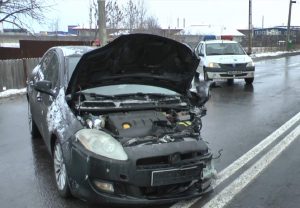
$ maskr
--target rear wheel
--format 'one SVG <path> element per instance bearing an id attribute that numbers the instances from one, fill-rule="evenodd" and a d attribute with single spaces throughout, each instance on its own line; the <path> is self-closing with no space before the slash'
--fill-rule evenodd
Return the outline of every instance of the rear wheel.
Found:
<path id="1" fill-rule="evenodd" d="M 31 109 L 29 103 L 28 105 L 28 118 L 29 130 L 31 134 L 31 136 L 33 139 L 40 138 L 41 136 L 39 131 L 32 117 Z"/>
<path id="2" fill-rule="evenodd" d="M 55 175 L 56 185 L 60 195 L 65 198 L 67 198 L 71 196 L 68 180 L 68 179 L 65 162 L 64 161 L 62 150 L 60 143 L 56 140 L 55 142 L 53 154 L 54 173 Z"/>
<path id="3" fill-rule="evenodd" d="M 247 85 L 251 85 L 253 83 L 254 79 L 255 78 L 245 78 L 245 81 Z"/>

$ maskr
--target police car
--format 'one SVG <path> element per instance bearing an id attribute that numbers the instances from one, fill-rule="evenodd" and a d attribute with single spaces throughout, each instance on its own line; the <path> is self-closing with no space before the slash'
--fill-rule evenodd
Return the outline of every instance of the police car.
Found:
<path id="1" fill-rule="evenodd" d="M 254 80 L 254 76 L 255 68 L 254 64 L 252 60 L 243 49 L 238 42 L 230 40 L 217 40 L 212 37 L 210 38 L 199 42 L 195 49 L 195 53 L 199 55 L 200 61 L 197 71 L 197 77 L 202 73 L 205 81 L 214 80 L 227 80 L 228 83 L 233 83 L 233 79 L 244 79 L 247 84 L 252 84 Z"/>

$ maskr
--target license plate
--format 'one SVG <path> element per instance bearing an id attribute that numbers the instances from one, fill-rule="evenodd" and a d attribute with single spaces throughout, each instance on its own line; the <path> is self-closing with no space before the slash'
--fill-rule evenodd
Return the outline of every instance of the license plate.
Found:
<path id="1" fill-rule="evenodd" d="M 241 74 L 241 72 L 239 71 L 230 71 L 226 73 L 229 75 L 234 75 Z"/>
<path id="2" fill-rule="evenodd" d="M 194 166 L 192 167 L 176 169 L 173 169 L 157 171 L 153 171 L 152 173 L 151 182 L 151 186 L 155 186 L 168 185 L 176 183 L 180 183 L 195 180 L 193 179 L 198 179 L 202 176 L 201 175 L 202 168 L 198 166 Z"/>

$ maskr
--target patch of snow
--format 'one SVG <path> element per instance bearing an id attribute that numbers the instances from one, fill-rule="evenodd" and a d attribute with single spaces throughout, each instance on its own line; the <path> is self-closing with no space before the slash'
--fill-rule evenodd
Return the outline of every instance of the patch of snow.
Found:
<path id="1" fill-rule="evenodd" d="M 0 47 L 7 47 L 16 48 L 20 48 L 20 44 L 18 43 L 0 43 Z"/>
<path id="2" fill-rule="evenodd" d="M 300 52 L 300 50 L 296 50 L 298 51 L 285 51 L 269 52 L 262 53 L 252 54 L 251 56 L 252 58 L 261 57 L 272 57 L 279 56 L 283 54 L 287 54 L 291 53 Z"/>
<path id="3" fill-rule="evenodd" d="M 15 95 L 21 95 L 26 93 L 26 88 L 22 88 L 24 89 L 12 89 L 6 90 L 2 92 L 0 92 L 0 98 L 4 98 L 9 97 Z"/>
<path id="4" fill-rule="evenodd" d="M 82 55 L 87 52 L 94 49 L 94 48 L 87 46 L 64 46 L 66 47 L 61 47 L 62 50 L 64 54 L 64 56 L 81 55 Z"/>
<path id="5" fill-rule="evenodd" d="M 62 136 L 65 130 L 64 126 L 66 118 L 66 113 L 65 108 L 66 110 L 67 106 L 65 99 L 64 89 L 62 88 L 61 88 L 57 97 L 53 102 L 49 108 L 47 114 L 47 120 L 49 131 L 50 132 L 57 130 L 57 131 L 62 138 Z"/>
<path id="6" fill-rule="evenodd" d="M 112 33 L 109 35 L 114 36 L 126 35 L 130 34 L 129 30 L 119 30 L 118 32 Z"/>
<path id="7" fill-rule="evenodd" d="M 76 132 L 76 128 L 78 130 L 82 128 L 81 124 L 79 122 L 75 116 L 70 109 L 65 99 L 65 95 L 64 88 L 61 88 L 56 98 L 54 99 L 53 100 L 52 104 L 48 107 L 47 116 L 47 121 L 49 132 L 56 132 L 58 136 L 62 139 L 70 138 L 73 134 L 73 132 Z M 75 131 L 72 131 L 67 129 L 71 129 Z"/>

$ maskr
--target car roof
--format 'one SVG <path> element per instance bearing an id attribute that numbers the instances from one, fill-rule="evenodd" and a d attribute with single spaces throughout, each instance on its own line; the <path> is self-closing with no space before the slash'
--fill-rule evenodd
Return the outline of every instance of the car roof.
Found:
<path id="1" fill-rule="evenodd" d="M 86 53 L 90 51 L 95 49 L 94 47 L 86 46 L 58 46 L 53 48 L 60 49 L 61 49 L 63 53 L 64 57 L 75 56 L 81 56 Z"/>

